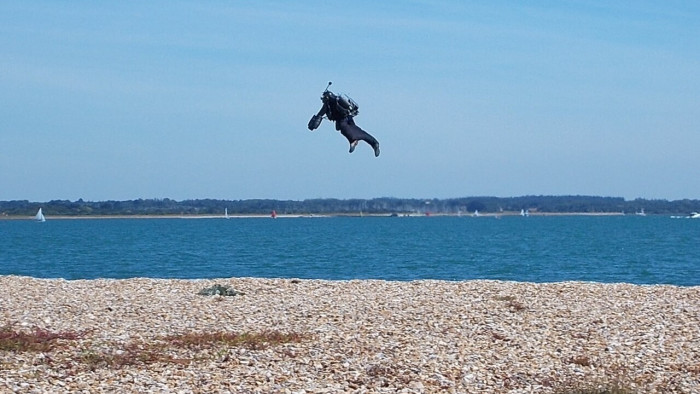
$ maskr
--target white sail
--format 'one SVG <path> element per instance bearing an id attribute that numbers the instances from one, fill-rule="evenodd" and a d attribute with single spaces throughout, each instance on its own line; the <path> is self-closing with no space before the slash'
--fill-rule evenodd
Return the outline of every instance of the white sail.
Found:
<path id="1" fill-rule="evenodd" d="M 42 212 L 42 208 L 39 208 L 39 209 L 35 217 L 36 220 L 40 222 L 45 222 L 45 217 Z"/>
<path id="2" fill-rule="evenodd" d="M 225 218 L 228 219 L 230 218 L 228 214 L 227 208 L 225 208 Z"/>

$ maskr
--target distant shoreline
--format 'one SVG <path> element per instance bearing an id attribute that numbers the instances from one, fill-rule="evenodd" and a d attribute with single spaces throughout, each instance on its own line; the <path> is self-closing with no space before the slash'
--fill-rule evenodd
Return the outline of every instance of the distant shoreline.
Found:
<path id="1" fill-rule="evenodd" d="M 153 218 L 157 217 L 196 218 L 224 217 L 226 210 L 235 217 L 268 217 L 275 211 L 279 217 L 334 216 L 429 216 L 473 216 L 477 212 L 486 217 L 515 216 L 529 214 L 533 216 L 601 216 L 635 214 L 643 215 L 645 211 L 652 215 L 689 215 L 693 212 L 700 212 L 700 200 L 685 199 L 676 201 L 635 199 L 627 200 L 621 197 L 576 196 L 531 196 L 509 197 L 478 196 L 441 199 L 430 199 L 384 197 L 368 199 L 357 199 L 318 198 L 299 200 L 256 199 L 236 200 L 200 199 L 178 201 L 169 199 L 145 199 L 118 201 L 53 200 L 46 202 L 35 202 L 24 200 L 0 201 L 0 218 L 16 216 L 33 217 L 40 208 L 47 218 L 56 216 L 102 218 Z"/>
<path id="2" fill-rule="evenodd" d="M 59 215 L 55 216 L 49 215 L 45 216 L 47 220 L 73 220 L 86 219 L 90 220 L 105 219 L 227 219 L 224 215 L 148 215 L 138 214 L 136 215 Z M 476 218 L 483 217 L 495 218 L 517 216 L 522 216 L 517 212 L 505 212 L 501 213 L 482 213 L 475 215 L 470 213 L 456 214 L 435 213 L 427 214 L 420 213 L 402 214 L 398 214 L 393 217 L 463 217 L 468 218 L 472 217 Z M 341 217 L 392 217 L 392 215 L 387 213 L 377 214 L 343 213 L 337 213 L 333 214 L 279 214 L 274 218 L 318 218 Z M 553 212 L 535 212 L 528 215 L 531 216 L 635 216 L 632 214 L 626 214 L 619 212 L 565 212 L 561 213 Z M 270 214 L 236 214 L 234 215 L 229 215 L 228 219 L 259 218 L 273 219 Z M 34 220 L 34 216 L 0 215 L 0 220 Z"/>

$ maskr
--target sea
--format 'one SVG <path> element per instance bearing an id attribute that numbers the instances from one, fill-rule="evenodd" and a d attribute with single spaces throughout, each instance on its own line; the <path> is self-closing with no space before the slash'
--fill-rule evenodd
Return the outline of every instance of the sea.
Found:
<path id="1" fill-rule="evenodd" d="M 0 275 L 18 275 L 46 278 L 82 279 L 139 277 L 192 279 L 244 277 L 340 280 L 369 279 L 404 281 L 428 279 L 458 281 L 487 279 L 491 280 L 541 282 L 577 281 L 690 286 L 700 285 L 700 220 L 653 216 L 494 216 L 331 217 L 237 218 L 77 219 L 50 219 L 42 223 L 29 220 L 0 220 Z"/>

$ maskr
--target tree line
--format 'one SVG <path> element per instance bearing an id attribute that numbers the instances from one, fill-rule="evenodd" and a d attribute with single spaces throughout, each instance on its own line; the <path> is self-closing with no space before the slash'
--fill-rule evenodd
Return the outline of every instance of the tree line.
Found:
<path id="1" fill-rule="evenodd" d="M 402 198 L 342 199 L 324 198 L 300 200 L 251 199 L 241 200 L 198 199 L 178 201 L 167 198 L 161 199 L 143 199 L 120 201 L 84 201 L 54 200 L 46 202 L 32 202 L 25 200 L 0 201 L 0 216 L 32 216 L 41 207 L 45 215 L 77 216 L 128 215 L 223 215 L 225 209 L 231 215 L 251 215 L 270 214 L 274 209 L 278 214 L 297 215 L 322 214 L 422 214 L 426 213 L 447 214 L 472 213 L 476 211 L 483 213 L 516 212 L 527 210 L 533 213 L 634 213 L 643 211 L 647 214 L 687 215 L 692 212 L 700 212 L 700 200 L 683 199 L 674 201 L 641 199 L 627 200 L 620 197 L 574 196 L 469 197 L 442 199 L 408 199 Z"/>

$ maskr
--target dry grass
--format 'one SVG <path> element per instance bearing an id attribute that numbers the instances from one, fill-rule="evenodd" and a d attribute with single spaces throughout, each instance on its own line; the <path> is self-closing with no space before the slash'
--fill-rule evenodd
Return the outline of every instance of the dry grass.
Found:
<path id="1" fill-rule="evenodd" d="M 568 361 L 572 364 L 575 364 L 581 366 L 588 367 L 593 365 L 593 364 L 588 356 L 583 355 L 579 355 L 579 356 L 574 357 Z"/>
<path id="2" fill-rule="evenodd" d="M 68 368 L 82 367 L 89 370 L 95 370 L 101 368 L 120 368 L 133 365 L 146 365 L 158 363 L 184 364 L 208 358 L 199 354 L 204 350 L 217 349 L 220 353 L 232 348 L 242 347 L 252 350 L 260 350 L 281 344 L 301 342 L 309 336 L 297 333 L 284 333 L 276 331 L 269 331 L 258 333 L 234 333 L 230 332 L 188 333 L 159 337 L 149 341 L 134 341 L 119 345 L 104 346 L 98 351 L 78 342 L 86 337 L 87 332 L 53 332 L 35 327 L 27 331 L 18 331 L 8 325 L 0 328 L 0 351 L 19 353 L 30 352 L 39 352 L 48 354 L 41 359 L 47 364 L 59 363 Z M 178 349 L 194 350 L 194 356 L 177 357 L 172 354 Z M 49 354 L 59 347 L 66 352 L 61 356 L 54 357 Z"/>
<path id="3" fill-rule="evenodd" d="M 17 331 L 13 329 L 12 325 L 8 324 L 0 328 L 0 351 L 23 352 L 48 352 L 52 350 L 61 343 L 61 340 L 66 341 L 74 341 L 83 338 L 87 332 L 63 332 L 55 333 L 36 327 L 27 332 Z"/>
<path id="4" fill-rule="evenodd" d="M 192 349 L 198 350 L 210 348 L 220 345 L 232 347 L 243 347 L 254 350 L 258 350 L 280 344 L 294 342 L 301 342 L 305 336 L 297 333 L 283 333 L 276 331 L 269 331 L 260 333 L 242 333 L 224 332 L 202 333 L 189 333 L 164 337 L 160 339 L 172 347 Z"/>
<path id="5" fill-rule="evenodd" d="M 527 309 L 527 307 L 522 303 L 518 301 L 517 300 L 514 296 L 508 295 L 504 295 L 502 296 L 496 296 L 495 299 L 499 301 L 504 301 L 509 310 L 515 312 L 519 312 Z"/>
<path id="6" fill-rule="evenodd" d="M 623 383 L 615 381 L 614 382 L 596 383 L 581 383 L 570 386 L 571 387 L 560 388 L 555 391 L 555 394 L 634 394 L 638 392 Z"/>

